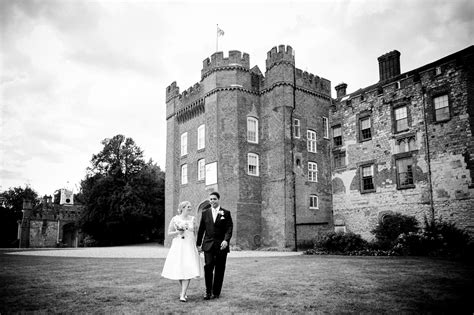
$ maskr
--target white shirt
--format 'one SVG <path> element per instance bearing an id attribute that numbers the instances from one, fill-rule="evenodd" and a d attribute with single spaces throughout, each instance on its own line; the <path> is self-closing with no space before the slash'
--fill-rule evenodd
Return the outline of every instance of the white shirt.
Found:
<path id="1" fill-rule="evenodd" d="M 213 208 L 211 207 L 212 210 L 213 222 L 215 222 L 217 217 L 218 211 L 220 210 L 220 206 L 219 206 L 215 208 Z"/>

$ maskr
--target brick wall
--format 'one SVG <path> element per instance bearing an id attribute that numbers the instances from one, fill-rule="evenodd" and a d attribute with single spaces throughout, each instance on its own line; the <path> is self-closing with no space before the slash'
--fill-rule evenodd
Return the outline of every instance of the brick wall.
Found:
<path id="1" fill-rule="evenodd" d="M 390 82 L 385 82 L 354 93 L 348 97 L 341 97 L 336 100 L 336 106 L 331 115 L 331 125 L 342 125 L 343 137 L 343 145 L 339 149 L 332 146 L 332 150 L 344 151 L 346 155 L 346 166 L 333 171 L 332 175 L 334 218 L 339 222 L 343 222 L 348 230 L 358 233 L 369 239 L 373 237 L 370 231 L 377 224 L 384 213 L 391 211 L 415 216 L 420 222 L 424 222 L 425 216 L 429 218 L 433 215 L 456 223 L 460 227 L 474 232 L 473 199 L 472 180 L 469 167 L 465 157 L 472 140 L 472 132 L 470 123 L 467 81 L 468 74 L 465 65 L 459 62 L 459 58 L 454 57 L 441 63 L 426 66 L 395 78 Z M 401 156 L 411 157 L 413 161 L 414 186 L 402 190 L 397 185 L 397 174 L 396 159 Z M 451 116 L 449 120 L 440 123 L 434 121 L 433 97 L 444 93 L 448 93 Z M 375 191 L 364 193 L 361 188 L 361 176 L 360 167 L 368 162 L 374 165 L 374 177 Z M 409 129 L 402 132 L 396 132 L 394 116 L 394 109 L 402 105 L 407 107 Z M 359 131 L 359 118 L 362 113 L 369 113 L 372 121 L 372 139 L 368 141 L 361 141 Z M 397 144 L 402 139 L 409 137 L 415 139 L 415 148 L 405 153 L 401 153 Z M 441 71 L 436 75 L 437 66 L 441 67 Z"/>

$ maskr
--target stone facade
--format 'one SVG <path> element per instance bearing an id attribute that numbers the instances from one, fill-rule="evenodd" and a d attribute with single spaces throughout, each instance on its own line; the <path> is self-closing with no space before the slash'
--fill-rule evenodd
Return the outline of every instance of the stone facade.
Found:
<path id="1" fill-rule="evenodd" d="M 82 236 L 75 222 L 79 217 L 83 207 L 79 205 L 61 204 L 53 204 L 51 196 L 44 196 L 41 204 L 33 208 L 31 202 L 25 201 L 23 205 L 23 217 L 19 225 L 19 240 L 20 248 L 37 247 L 78 247 L 81 240 Z"/>
<path id="2" fill-rule="evenodd" d="M 337 97 L 331 110 L 331 127 L 338 135 L 341 130 L 342 138 L 331 141 L 331 151 L 333 158 L 332 184 L 333 188 L 333 211 L 336 226 L 362 235 L 369 239 L 373 236 L 370 232 L 386 213 L 397 212 L 414 216 L 422 223 L 427 219 L 434 217 L 454 222 L 459 227 L 474 233 L 474 146 L 472 134 L 473 126 L 473 80 L 474 46 L 414 70 L 400 74 L 399 51 L 394 51 L 379 58 L 380 81 L 376 84 L 346 95 L 346 84 L 337 85 Z M 344 162 L 338 162 L 341 157 Z"/>
<path id="3" fill-rule="evenodd" d="M 292 47 L 280 45 L 267 53 L 265 76 L 257 67 L 250 68 L 249 56 L 238 51 L 230 51 L 227 59 L 219 52 L 204 60 L 200 82 L 181 93 L 175 81 L 166 90 L 167 122 L 166 203 L 165 222 L 170 222 L 181 200 L 189 200 L 196 207 L 197 215 L 206 207 L 209 191 L 220 191 L 222 207 L 232 211 L 234 226 L 233 244 L 246 249 L 263 246 L 290 247 L 310 241 L 319 232 L 337 229 L 356 232 L 370 239 L 370 231 L 387 212 L 399 212 L 416 216 L 422 223 L 424 217 L 441 216 L 469 230 L 474 228 L 473 202 L 474 146 L 472 139 L 473 121 L 473 46 L 408 73 L 400 73 L 400 52 L 394 51 L 379 57 L 380 82 L 346 95 L 347 84 L 336 85 L 337 99 L 330 97 L 330 81 L 297 69 Z M 199 130 L 204 130 L 204 137 L 199 140 Z M 165 245 L 171 244 L 166 236 Z"/>
<path id="4" fill-rule="evenodd" d="M 278 46 L 267 53 L 265 77 L 257 66 L 250 69 L 249 55 L 238 51 L 230 51 L 227 59 L 219 52 L 204 60 L 201 75 L 201 81 L 181 94 L 175 81 L 166 89 L 167 113 L 167 153 L 165 198 L 166 202 L 165 222 L 169 222 L 178 207 L 179 201 L 188 200 L 195 204 L 199 216 L 211 191 L 220 191 L 222 207 L 232 211 L 234 223 L 234 235 L 231 243 L 247 249 L 261 246 L 294 247 L 296 231 L 297 242 L 309 241 L 319 230 L 332 230 L 331 176 L 329 169 L 329 138 L 323 138 L 323 117 L 328 118 L 331 101 L 329 81 L 295 68 L 295 60 L 291 46 Z M 307 150 L 307 129 L 313 130 L 317 136 L 315 140 L 317 151 L 313 153 Z M 256 139 L 247 137 L 249 120 L 257 121 Z M 310 182 L 307 173 L 308 161 L 317 164 L 318 172 Z M 205 129 L 205 148 L 198 148 L 198 129 L 202 125 Z M 198 162 L 201 158 L 205 160 L 206 170 L 205 179 L 198 179 Z M 249 170 L 250 154 L 258 158 L 258 169 Z M 310 195 L 318 197 L 318 209 L 309 208 Z M 295 137 L 292 121 L 298 120 L 300 125 L 299 136 Z M 183 185 L 181 173 L 187 170 L 187 182 Z M 187 153 L 181 154 L 182 140 L 186 142 Z M 165 245 L 169 244 L 171 239 L 165 238 Z M 216 181 L 208 179 L 216 176 Z"/>

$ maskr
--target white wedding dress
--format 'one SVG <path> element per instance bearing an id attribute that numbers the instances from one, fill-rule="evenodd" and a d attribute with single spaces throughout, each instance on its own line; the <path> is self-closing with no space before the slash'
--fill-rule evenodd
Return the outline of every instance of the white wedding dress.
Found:
<path id="1" fill-rule="evenodd" d="M 203 277 L 203 264 L 196 247 L 196 240 L 194 232 L 195 222 L 194 223 L 195 218 L 189 215 L 188 219 L 184 220 L 178 215 L 175 215 L 170 222 L 170 229 L 176 231 L 176 226 L 182 226 L 187 223 L 187 230 L 185 230 L 183 235 L 177 235 L 172 241 L 161 275 L 166 278 L 176 280 L 190 279 Z"/>

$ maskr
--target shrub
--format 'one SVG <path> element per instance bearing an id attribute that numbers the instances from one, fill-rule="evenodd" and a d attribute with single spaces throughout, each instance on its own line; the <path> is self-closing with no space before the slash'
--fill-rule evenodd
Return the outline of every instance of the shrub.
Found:
<path id="1" fill-rule="evenodd" d="M 425 226 L 422 231 L 415 233 L 404 233 L 399 236 L 394 247 L 395 251 L 403 255 L 437 256 L 452 257 L 468 257 L 473 246 L 468 233 L 456 227 L 454 223 L 444 222 L 441 218 L 428 221 L 425 217 Z"/>
<path id="2" fill-rule="evenodd" d="M 355 234 L 351 232 L 347 233 L 339 232 L 329 232 L 327 233 L 318 235 L 314 241 L 314 249 L 317 251 L 321 251 L 331 253 L 349 253 L 347 252 L 362 250 L 366 248 L 368 244 L 359 234 Z"/>
<path id="3" fill-rule="evenodd" d="M 94 247 L 99 246 L 99 244 L 92 236 L 88 235 L 86 235 L 83 240 L 82 245 L 85 247 Z"/>
<path id="4" fill-rule="evenodd" d="M 397 213 L 393 214 L 387 214 L 381 221 L 371 232 L 375 235 L 376 241 L 374 245 L 380 249 L 387 250 L 393 248 L 397 241 L 398 237 L 402 234 L 407 234 L 411 232 L 416 232 L 419 230 L 418 226 L 418 222 L 414 216 L 408 216 Z"/>

